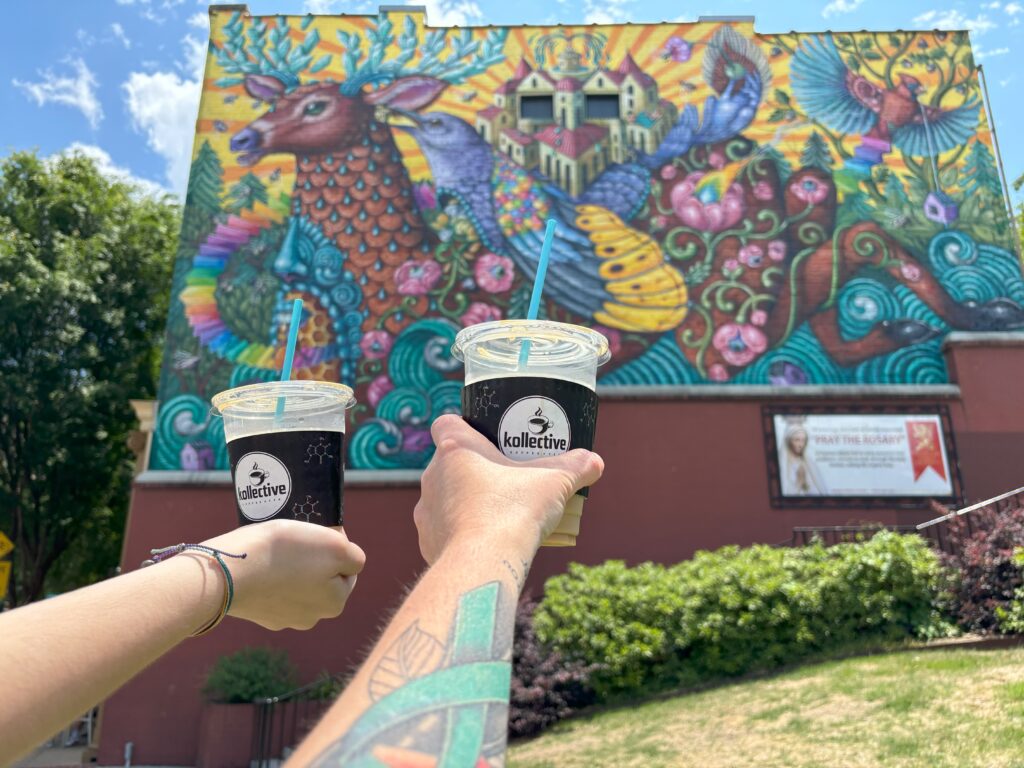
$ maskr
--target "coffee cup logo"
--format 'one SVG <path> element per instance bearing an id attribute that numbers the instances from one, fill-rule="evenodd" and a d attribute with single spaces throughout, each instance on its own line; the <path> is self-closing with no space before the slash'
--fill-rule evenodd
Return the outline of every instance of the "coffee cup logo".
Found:
<path id="1" fill-rule="evenodd" d="M 274 516 L 284 507 L 290 496 L 292 485 L 291 476 L 284 464 L 273 455 L 262 452 L 251 452 L 242 456 L 236 464 L 235 477 L 236 497 L 240 511 L 248 519 L 254 521 L 262 521 Z"/>
<path id="2" fill-rule="evenodd" d="M 504 455 L 515 460 L 525 460 L 558 455 L 567 451 L 571 444 L 571 429 L 565 412 L 557 402 L 548 398 L 535 396 L 522 398 L 511 405 L 502 416 L 498 431 L 499 447 Z"/>

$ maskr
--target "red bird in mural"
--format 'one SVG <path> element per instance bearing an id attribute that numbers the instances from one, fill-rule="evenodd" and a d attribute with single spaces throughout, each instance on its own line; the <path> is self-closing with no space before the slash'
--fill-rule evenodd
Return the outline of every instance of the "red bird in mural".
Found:
<path id="1" fill-rule="evenodd" d="M 898 84 L 890 88 L 878 85 L 851 70 L 844 61 L 831 36 L 809 37 L 795 52 L 791 68 L 793 93 L 808 115 L 830 128 L 845 134 L 859 134 L 886 142 L 912 156 L 934 156 L 964 144 L 977 129 L 980 104 L 976 101 L 970 101 L 952 110 L 923 105 L 918 99 L 923 89 L 920 81 L 905 73 L 898 74 Z"/>

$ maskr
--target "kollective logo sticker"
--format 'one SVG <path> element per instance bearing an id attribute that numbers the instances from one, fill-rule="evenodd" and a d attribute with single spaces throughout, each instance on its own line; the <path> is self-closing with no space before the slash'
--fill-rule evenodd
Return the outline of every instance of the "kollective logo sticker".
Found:
<path id="1" fill-rule="evenodd" d="M 273 516 L 283 508 L 291 493 L 292 484 L 290 474 L 284 464 L 273 455 L 262 452 L 251 452 L 242 456 L 237 462 L 235 474 L 236 497 L 240 510 L 245 517 L 253 521 L 263 521 Z"/>
<path id="2" fill-rule="evenodd" d="M 525 460 L 558 455 L 568 451 L 571 443 L 571 429 L 565 412 L 558 403 L 548 398 L 532 396 L 520 399 L 511 405 L 502 416 L 498 430 L 499 446 L 504 455 L 515 460 Z"/>

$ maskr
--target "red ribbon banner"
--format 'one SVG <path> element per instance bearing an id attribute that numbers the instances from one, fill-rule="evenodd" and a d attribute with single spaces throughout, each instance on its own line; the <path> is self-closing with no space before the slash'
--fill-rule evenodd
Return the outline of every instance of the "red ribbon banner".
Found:
<path id="1" fill-rule="evenodd" d="M 915 483 L 925 471 L 930 466 L 945 481 L 947 478 L 942 455 L 938 425 L 931 421 L 918 421 L 906 420 L 905 425 L 908 437 Z"/>

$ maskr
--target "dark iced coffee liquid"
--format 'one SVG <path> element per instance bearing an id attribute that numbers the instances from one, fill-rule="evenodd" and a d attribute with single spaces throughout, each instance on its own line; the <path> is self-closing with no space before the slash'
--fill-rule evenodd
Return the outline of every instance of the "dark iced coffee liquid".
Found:
<path id="1" fill-rule="evenodd" d="M 309 430 L 273 432 L 237 438 L 227 444 L 240 525 L 282 518 L 335 526 L 343 524 L 344 432 Z"/>
<path id="2" fill-rule="evenodd" d="M 594 391 L 578 383 L 546 377 L 505 377 L 482 380 L 465 386 L 462 391 L 462 413 L 467 422 L 494 443 L 505 456 L 515 460 L 527 460 L 557 455 L 576 448 L 593 449 L 599 401 Z M 586 488 L 580 494 L 586 495 Z"/>

